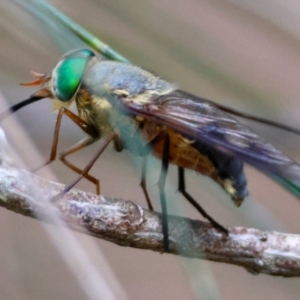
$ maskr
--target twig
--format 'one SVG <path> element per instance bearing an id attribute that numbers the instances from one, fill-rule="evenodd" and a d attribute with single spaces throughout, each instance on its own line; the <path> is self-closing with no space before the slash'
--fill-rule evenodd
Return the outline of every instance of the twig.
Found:
<path id="1" fill-rule="evenodd" d="M 169 227 L 170 253 L 188 257 L 205 259 L 217 262 L 223 262 L 241 266 L 253 273 L 264 273 L 272 275 L 289 276 L 300 276 L 300 236 L 276 232 L 261 231 L 256 229 L 241 227 L 233 227 L 229 228 L 230 233 L 229 238 L 225 238 L 222 233 L 215 230 L 209 223 L 172 216 L 169 216 Z M 99 196 L 73 189 L 55 203 L 54 208 L 56 212 L 65 222 L 67 226 L 73 230 L 107 240 L 122 246 L 127 246 L 161 252 L 163 248 L 162 241 L 161 214 L 144 209 L 130 201 Z M 40 194 L 49 198 L 57 194 L 63 189 L 64 185 L 52 182 L 31 174 L 26 171 L 11 167 L 3 163 L 0 167 L 0 206 L 21 214 L 35 218 L 45 222 L 52 222 L 48 212 L 50 206 L 39 199 L 34 199 L 28 192 L 28 187 L 37 189 Z"/>

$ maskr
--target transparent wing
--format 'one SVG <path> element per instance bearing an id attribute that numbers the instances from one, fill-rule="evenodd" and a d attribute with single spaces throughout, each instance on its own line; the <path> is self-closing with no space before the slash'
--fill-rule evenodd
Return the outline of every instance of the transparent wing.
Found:
<path id="1" fill-rule="evenodd" d="M 272 174 L 291 180 L 295 184 L 300 185 L 300 166 L 283 153 L 276 148 L 245 125 L 241 124 L 227 113 L 218 108 L 213 102 L 190 94 L 180 90 L 177 90 L 172 93 L 157 97 L 152 99 L 151 103 L 143 104 L 133 101 L 126 101 L 124 106 L 132 113 L 136 115 L 140 115 L 150 120 L 174 129 L 189 138 L 198 140 L 220 151 L 239 158 L 247 163 L 272 176 Z"/>

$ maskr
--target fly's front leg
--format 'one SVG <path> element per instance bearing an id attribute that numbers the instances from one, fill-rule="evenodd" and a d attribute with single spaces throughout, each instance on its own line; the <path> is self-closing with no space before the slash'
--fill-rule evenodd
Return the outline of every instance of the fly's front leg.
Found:
<path id="1" fill-rule="evenodd" d="M 205 218 L 217 229 L 224 233 L 227 237 L 228 235 L 228 230 L 223 226 L 216 221 L 202 208 L 198 202 L 194 200 L 194 199 L 186 190 L 185 184 L 184 169 L 183 167 L 178 167 L 178 189 L 182 194 L 188 201 L 188 202 L 192 204 L 197 211 Z"/>
<path id="2" fill-rule="evenodd" d="M 96 141 L 100 136 L 100 135 L 96 128 L 87 123 L 68 109 L 61 107 L 59 110 L 55 125 L 51 150 L 49 159 L 44 163 L 40 166 L 34 169 L 33 172 L 34 172 L 47 165 L 54 161 L 56 157 L 57 152 L 57 148 L 61 123 L 63 115 L 65 115 L 68 117 L 78 126 L 86 133 Z M 82 147 L 77 150 L 84 148 Z M 75 152 L 74 150 L 72 153 Z"/>
<path id="3" fill-rule="evenodd" d="M 61 161 L 67 166 L 79 174 L 83 174 L 83 171 L 65 159 L 66 156 L 72 153 L 76 152 L 85 147 L 95 142 L 100 138 L 100 134 L 97 129 L 93 126 L 87 123 L 68 109 L 61 107 L 59 111 L 56 122 L 54 132 L 52 146 L 49 159 L 43 164 L 39 167 L 34 170 L 35 172 L 42 167 L 47 165 L 54 161 L 56 157 L 57 153 L 57 148 L 61 123 L 63 115 L 68 117 L 79 127 L 86 133 L 90 136 L 85 138 L 79 142 L 62 153 L 60 156 Z M 95 184 L 97 194 L 100 194 L 100 183 L 98 179 L 88 174 L 84 174 L 85 178 Z"/>

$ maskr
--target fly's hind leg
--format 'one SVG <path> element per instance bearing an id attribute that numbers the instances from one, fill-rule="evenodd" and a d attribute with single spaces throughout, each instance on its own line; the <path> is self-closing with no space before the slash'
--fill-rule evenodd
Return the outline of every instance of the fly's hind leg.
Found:
<path id="1" fill-rule="evenodd" d="M 170 141 L 170 136 L 166 133 L 163 138 L 163 143 L 164 141 L 163 147 L 162 160 L 162 164 L 161 171 L 158 184 L 159 190 L 160 199 L 162 210 L 162 223 L 163 239 L 164 251 L 167 252 L 169 251 L 169 243 L 168 224 L 168 220 L 167 209 L 165 192 L 164 188 L 165 188 L 166 177 L 169 164 Z"/>
<path id="2" fill-rule="evenodd" d="M 186 190 L 185 184 L 184 169 L 183 167 L 178 167 L 178 189 L 182 194 L 195 209 L 205 218 L 217 229 L 224 233 L 228 236 L 228 231 L 225 227 L 220 224 L 215 220 L 202 208 L 198 202 L 194 200 L 194 199 Z"/>
<path id="3" fill-rule="evenodd" d="M 146 151 L 150 149 L 156 145 L 163 140 L 162 164 L 160 175 L 158 183 L 160 199 L 162 210 L 162 222 L 163 242 L 164 252 L 168 252 L 169 250 L 168 220 L 167 209 L 165 192 L 164 188 L 165 188 L 166 177 L 169 164 L 170 140 L 169 134 L 166 132 L 162 132 L 157 135 L 154 139 L 147 144 L 145 148 Z M 146 186 L 146 175 L 147 157 L 145 157 L 142 167 L 142 175 L 140 184 L 143 190 L 149 209 L 153 211 L 153 206 L 152 206 L 148 192 Z"/>

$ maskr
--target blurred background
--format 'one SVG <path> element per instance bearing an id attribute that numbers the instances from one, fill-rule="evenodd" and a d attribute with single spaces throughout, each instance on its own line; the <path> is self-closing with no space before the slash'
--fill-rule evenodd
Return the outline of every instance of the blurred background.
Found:
<path id="1" fill-rule="evenodd" d="M 176 84 L 181 88 L 195 94 L 255 115 L 271 119 L 300 128 L 299 114 L 300 74 L 300 3 L 292 0 L 285 1 L 269 0 L 258 1 L 228 0 L 195 1 L 189 0 L 146 0 L 142 1 L 126 0 L 69 0 L 49 1 L 67 15 L 105 41 L 135 64 L 147 69 Z M 101 249 L 129 299 L 265 299 L 298 299 L 300 290 L 299 279 L 276 278 L 264 275 L 255 276 L 240 268 L 222 264 L 180 259 L 174 256 L 122 247 L 79 234 L 74 234 L 92 258 L 97 266 L 97 249 Z M 0 208 L 0 299 L 90 299 L 84 293 L 45 232 L 41 223 Z M 49 72 L 64 52 L 84 45 L 69 32 L 41 14 L 33 1 L 21 1 L 1 0 L 0 5 L 0 88 L 9 106 L 29 97 L 36 89 L 20 87 L 18 83 L 33 80 L 28 71 Z M 194 172 L 189 172 L 187 181 L 188 189 L 210 214 L 222 224 L 236 226 L 250 226 L 262 229 L 299 233 L 300 202 L 287 192 L 257 171 L 247 166 L 246 171 L 250 196 L 238 210 L 228 197 L 216 184 Z M 120 154 L 110 149 L 103 154 L 90 173 L 101 179 L 101 193 L 107 196 L 129 199 L 147 207 L 139 185 L 140 173 L 137 159 L 131 164 L 132 158 L 126 151 Z M 32 159 L 29 149 L 20 146 L 13 138 L 13 132 L 8 131 L 7 135 L 31 168 L 40 165 L 49 156 L 56 114 L 52 112 L 51 100 L 45 100 L 27 107 L 17 113 L 18 122 L 40 152 L 41 159 Z M 243 121 L 296 160 L 300 162 L 300 137 L 279 130 Z M 170 213 L 197 218 L 201 218 L 176 192 L 176 172 L 171 168 L 168 195 L 172 201 L 168 204 Z M 85 136 L 70 121 L 64 120 L 59 143 L 59 152 Z M 59 162 L 54 162 L 51 167 L 61 183 L 71 183 L 77 176 Z M 80 166 L 84 166 L 99 146 L 99 143 L 69 157 Z M 156 210 L 160 210 L 156 184 L 158 177 L 155 171 L 149 175 L 148 185 Z M 77 187 L 84 190 L 94 192 L 94 185 L 82 180 Z M 160 165 L 153 159 L 152 164 L 154 171 Z M 52 228 L 59 234 L 60 228 Z"/>

